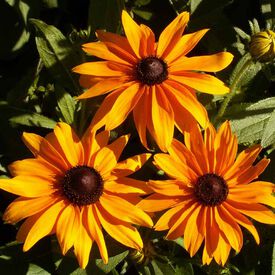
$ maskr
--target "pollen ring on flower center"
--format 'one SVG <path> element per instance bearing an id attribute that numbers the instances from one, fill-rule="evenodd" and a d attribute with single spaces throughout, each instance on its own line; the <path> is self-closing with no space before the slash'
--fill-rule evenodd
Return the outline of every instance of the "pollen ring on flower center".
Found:
<path id="1" fill-rule="evenodd" d="M 145 58 L 144 58 L 139 61 L 136 66 L 135 72 L 135 76 L 141 83 L 149 85 L 153 85 L 162 83 L 163 81 L 167 79 L 168 75 L 167 65 L 165 61 L 161 59 L 154 56 L 150 56 Z"/>
<path id="2" fill-rule="evenodd" d="M 221 177 L 217 175 L 212 173 L 208 173 L 198 178 L 194 188 L 194 193 L 197 198 L 199 202 L 206 206 L 214 206 L 219 205 L 224 201 L 226 200 L 229 190 L 228 191 L 228 186 L 225 180 Z"/>
<path id="3" fill-rule="evenodd" d="M 101 176 L 94 168 L 87 166 L 76 166 L 67 171 L 62 181 L 62 191 L 66 198 L 72 203 L 80 206 L 87 205 L 94 203 L 98 201 L 103 192 L 103 180 Z"/>

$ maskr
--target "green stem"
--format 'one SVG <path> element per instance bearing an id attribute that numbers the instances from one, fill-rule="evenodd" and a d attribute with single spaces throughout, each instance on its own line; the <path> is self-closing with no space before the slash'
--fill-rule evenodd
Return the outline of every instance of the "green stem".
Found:
<path id="1" fill-rule="evenodd" d="M 235 95 L 236 95 L 241 82 L 248 68 L 249 68 L 253 61 L 250 55 L 251 54 L 245 54 L 236 66 L 232 74 L 234 76 L 231 82 L 230 88 L 230 92 L 223 101 L 220 107 L 216 116 L 213 121 L 213 124 L 217 124 L 220 121 L 224 114 L 229 104 Z"/>

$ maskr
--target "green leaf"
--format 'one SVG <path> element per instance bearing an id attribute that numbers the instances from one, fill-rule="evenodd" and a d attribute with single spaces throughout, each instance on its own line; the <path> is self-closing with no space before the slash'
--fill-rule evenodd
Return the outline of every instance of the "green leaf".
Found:
<path id="1" fill-rule="evenodd" d="M 274 111 L 275 105 L 275 97 L 267 98 L 268 99 L 261 100 L 256 103 L 250 104 L 246 104 L 235 106 L 234 105 L 227 110 L 226 117 L 231 120 L 232 130 L 237 134 L 239 143 L 251 144 L 262 139 L 264 131 L 268 131 L 267 132 L 268 137 L 270 134 L 269 130 L 266 130 L 270 118 Z"/>
<path id="2" fill-rule="evenodd" d="M 150 20 L 152 16 L 152 12 L 150 12 L 139 9 L 134 8 L 133 10 L 132 8 L 133 13 L 134 13 L 142 18 L 146 20 Z"/>
<path id="3" fill-rule="evenodd" d="M 261 145 L 264 147 L 268 147 L 270 145 L 275 143 L 275 110 L 274 110 L 271 115 L 266 126 L 262 136 Z"/>
<path id="4" fill-rule="evenodd" d="M 62 115 L 65 122 L 69 124 L 71 124 L 74 122 L 74 118 L 76 107 L 76 102 L 71 95 L 67 92 L 62 87 L 58 86 L 56 86 L 55 90 L 57 99 L 57 103 Z"/>
<path id="5" fill-rule="evenodd" d="M 272 275 L 274 275 L 275 273 L 275 242 L 274 240 L 273 246 L 272 261 Z"/>
<path id="6" fill-rule="evenodd" d="M 45 66 L 49 71 L 54 79 L 61 85 L 73 94 L 80 94 L 81 92 L 78 83 L 76 79 L 76 75 L 73 75 L 71 70 L 75 66 L 79 64 L 80 58 L 70 42 L 57 28 L 51 25 L 48 25 L 42 21 L 37 19 L 30 19 L 30 22 L 35 26 L 36 30 L 36 43 L 39 54 Z"/>
<path id="7" fill-rule="evenodd" d="M 95 260 L 96 266 L 100 269 L 105 273 L 107 274 L 108 273 L 117 266 L 120 262 L 126 258 L 129 252 L 128 250 L 117 255 L 110 257 L 109 256 L 108 264 L 104 264 L 103 261 L 104 260 L 98 259 Z"/>
<path id="8" fill-rule="evenodd" d="M 51 129 L 53 129 L 56 123 L 54 120 L 40 114 L 27 110 L 11 106 L 6 102 L 1 100 L 0 105 L 0 112 L 2 113 L 2 117 L 4 116 L 12 125 L 16 124 L 28 126 L 34 126 L 46 128 Z"/>
<path id="9" fill-rule="evenodd" d="M 94 32 L 98 29 L 104 29 L 111 32 L 119 32 L 121 27 L 120 24 L 120 20 L 122 11 L 124 8 L 124 1 L 122 0 L 92 0 L 94 1 L 90 1 L 89 11 L 88 26 L 88 30 L 91 37 L 95 38 Z"/>
<path id="10" fill-rule="evenodd" d="M 261 10 L 261 11 L 265 18 L 267 23 L 271 26 L 273 26 L 275 23 L 275 4 L 274 0 L 260 0 Z"/>
<path id="11" fill-rule="evenodd" d="M 30 263 L 26 275 L 49 275 L 52 273 L 50 273 L 41 267 L 32 263 Z"/>

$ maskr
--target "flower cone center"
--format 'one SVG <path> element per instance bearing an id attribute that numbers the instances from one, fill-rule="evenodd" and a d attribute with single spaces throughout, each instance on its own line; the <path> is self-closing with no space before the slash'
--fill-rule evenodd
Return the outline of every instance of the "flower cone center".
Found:
<path id="1" fill-rule="evenodd" d="M 224 179 L 221 177 L 215 174 L 206 174 L 200 177 L 199 177 L 195 185 L 195 195 L 200 202 L 204 205 L 209 206 L 215 206 L 220 204 L 224 201 L 226 200 L 228 193 L 228 187 Z"/>
<path id="2" fill-rule="evenodd" d="M 99 199 L 103 192 L 103 181 L 99 173 L 93 168 L 86 166 L 77 166 L 67 171 L 63 179 L 63 192 L 66 197 L 73 203 L 79 205 L 86 205 L 94 203 Z"/>
<path id="3" fill-rule="evenodd" d="M 167 66 L 167 65 L 163 60 L 156 57 L 147 57 L 145 58 L 140 60 L 137 65 L 136 68 L 136 78 L 144 84 L 150 85 L 159 84 L 166 80 L 168 75 Z"/>

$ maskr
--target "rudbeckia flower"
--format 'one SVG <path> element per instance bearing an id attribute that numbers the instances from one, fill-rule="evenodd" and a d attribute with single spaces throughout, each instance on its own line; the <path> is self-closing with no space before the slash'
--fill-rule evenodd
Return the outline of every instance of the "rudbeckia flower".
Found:
<path id="1" fill-rule="evenodd" d="M 231 53 L 223 52 L 211 55 L 188 57 L 186 56 L 196 45 L 209 29 L 204 29 L 193 33 L 182 35 L 189 20 L 189 13 L 185 12 L 178 15 L 162 32 L 157 43 L 153 32 L 148 26 L 136 24 L 126 11 L 122 11 L 122 23 L 126 37 L 100 30 L 96 32 L 99 42 L 95 42 L 84 44 L 83 48 L 85 52 L 105 60 L 105 61 L 88 62 L 75 67 L 73 71 L 82 75 L 80 81 L 83 87 L 89 89 L 77 98 L 86 99 L 111 92 L 103 101 L 91 124 L 98 127 L 105 125 L 105 129 L 110 130 L 120 125 L 132 111 L 135 125 L 142 143 L 147 149 L 146 128 L 162 151 L 166 151 L 172 140 L 175 125 L 185 131 L 189 131 L 197 120 L 203 128 L 207 125 L 208 117 L 205 108 L 200 104 L 195 95 L 195 90 L 212 94 L 224 94 L 229 92 L 229 88 L 221 81 L 212 75 L 199 73 L 198 71 L 215 72 L 222 70 L 231 63 L 233 57 Z"/>
<path id="2" fill-rule="evenodd" d="M 238 148 L 236 136 L 231 131 L 229 122 L 225 122 L 216 132 L 211 124 L 206 128 L 203 138 L 198 128 L 194 128 L 190 135 L 185 136 L 185 145 L 174 139 L 168 150 L 169 154 L 160 153 L 154 156 L 154 163 L 167 174 L 171 179 L 163 181 L 150 181 L 149 186 L 156 192 L 138 204 L 144 211 L 153 212 L 168 209 L 160 218 L 155 225 L 156 231 L 168 230 L 166 238 L 170 240 L 183 236 L 185 249 L 193 256 L 203 244 L 202 262 L 207 265 L 214 259 L 218 264 L 225 265 L 232 247 L 238 253 L 243 245 L 243 236 L 241 226 L 247 229 L 253 236 L 259 245 L 260 240 L 256 229 L 250 220 L 250 218 L 262 223 L 275 224 L 275 216 L 270 209 L 262 204 L 275 207 L 275 199 L 272 193 L 274 189 L 274 184 L 262 181 L 251 182 L 261 174 L 269 163 L 268 159 L 264 158 L 255 165 L 253 164 L 262 148 L 257 145 L 243 151 L 236 157 Z"/>
<path id="3" fill-rule="evenodd" d="M 8 206 L 3 217 L 6 222 L 15 223 L 26 218 L 18 231 L 17 239 L 24 243 L 23 250 L 27 251 L 38 241 L 45 236 L 56 233 L 63 255 L 72 247 L 80 265 L 83 269 L 87 265 L 92 244 L 96 242 L 104 262 L 108 263 L 108 255 L 103 233 L 103 229 L 113 238 L 124 245 L 136 249 L 142 249 L 143 242 L 136 228 L 132 224 L 143 226 L 152 227 L 151 217 L 134 205 L 140 200 L 139 196 L 148 192 L 145 182 L 126 177 L 140 168 L 150 155 L 146 154 L 137 155 L 120 162 L 117 162 L 128 140 L 128 136 L 123 136 L 108 145 L 109 131 L 104 131 L 96 135 L 88 131 L 80 141 L 70 126 L 64 123 L 58 123 L 54 130 L 44 138 L 35 134 L 23 133 L 23 141 L 36 157 L 14 162 L 8 168 L 14 177 L 10 179 L 0 179 L 0 188 L 7 191 L 20 196 Z"/>

